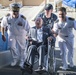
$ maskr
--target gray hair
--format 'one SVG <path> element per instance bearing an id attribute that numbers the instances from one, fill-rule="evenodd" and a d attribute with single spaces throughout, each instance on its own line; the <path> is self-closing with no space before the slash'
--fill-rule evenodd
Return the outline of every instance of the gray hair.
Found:
<path id="1" fill-rule="evenodd" d="M 38 20 L 42 20 L 43 21 L 41 17 L 37 17 L 35 20 L 35 22 Z"/>

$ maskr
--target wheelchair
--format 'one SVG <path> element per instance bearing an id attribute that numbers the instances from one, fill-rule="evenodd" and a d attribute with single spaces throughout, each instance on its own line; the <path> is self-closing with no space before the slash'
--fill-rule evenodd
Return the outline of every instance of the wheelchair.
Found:
<path id="1" fill-rule="evenodd" d="M 55 75 L 56 73 L 56 65 L 55 52 L 55 48 L 54 50 L 55 46 L 54 44 L 56 43 L 52 43 L 52 42 L 48 40 L 48 50 L 46 56 L 45 54 L 46 67 L 46 72 L 48 75 Z M 21 69 L 22 71 L 22 75 L 26 74 L 25 73 L 25 72 L 29 72 L 31 75 L 33 71 L 31 68 L 32 67 L 30 63 L 29 62 L 30 58 L 30 54 L 28 54 L 28 47 L 30 46 L 29 42 L 27 40 L 27 48 L 26 46 L 27 51 L 27 55 L 28 55 L 26 61 L 25 61 L 23 69 Z M 36 56 L 36 59 L 34 63 L 35 65 L 38 61 L 38 56 Z M 44 73 L 46 73 L 44 72 L 40 71 L 42 72 L 37 73 L 40 74 L 40 75 Z"/>

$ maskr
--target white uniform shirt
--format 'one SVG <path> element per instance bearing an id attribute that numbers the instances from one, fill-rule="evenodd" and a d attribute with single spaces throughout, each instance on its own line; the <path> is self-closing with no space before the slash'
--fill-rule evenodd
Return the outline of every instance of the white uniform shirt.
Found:
<path id="1" fill-rule="evenodd" d="M 64 22 L 58 21 L 60 22 L 55 23 L 53 29 L 58 35 L 58 40 L 61 41 L 65 41 L 66 38 L 69 38 L 70 39 L 74 37 L 73 32 L 73 28 L 76 29 L 76 23 L 75 25 L 74 21 L 68 19 L 68 17 L 66 17 L 66 21 Z"/>
<path id="2" fill-rule="evenodd" d="M 30 27 L 27 21 L 26 19 L 25 21 L 25 19 L 21 17 L 21 16 L 20 14 L 18 18 L 13 18 L 11 13 L 9 16 L 3 18 L 1 23 L 1 27 L 5 27 L 4 28 L 8 27 L 8 34 L 9 42 L 9 46 L 10 48 L 10 43 L 13 42 L 14 42 L 14 40 L 19 44 L 22 49 L 25 49 L 25 43 L 26 39 L 25 38 L 27 34 L 27 32 L 28 32 Z M 20 23 L 21 23 L 21 24 L 20 25 Z"/>
<path id="3" fill-rule="evenodd" d="M 42 28 L 38 28 L 40 29 L 37 29 L 37 38 L 38 42 L 42 42 L 43 33 Z"/>
<path id="4" fill-rule="evenodd" d="M 25 31 L 29 31 L 30 25 L 29 27 L 28 21 L 23 19 L 20 14 L 18 18 L 13 18 L 11 13 L 10 16 L 4 17 L 1 23 L 1 27 L 5 27 L 4 28 L 8 27 L 8 34 L 10 35 L 21 36 L 26 35 L 27 32 Z M 20 21 L 22 24 L 22 26 L 19 26 Z"/>

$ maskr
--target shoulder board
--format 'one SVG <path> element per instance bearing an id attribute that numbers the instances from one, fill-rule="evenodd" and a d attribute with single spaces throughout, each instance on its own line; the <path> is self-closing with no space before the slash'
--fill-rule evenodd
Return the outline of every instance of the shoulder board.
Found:
<path id="1" fill-rule="evenodd" d="M 76 19 L 69 17 L 68 19 L 73 21 L 74 20 Z"/>
<path id="2" fill-rule="evenodd" d="M 57 23 L 59 22 L 59 19 L 58 19 L 54 22 Z"/>
<path id="3" fill-rule="evenodd" d="M 8 13 L 7 12 L 6 17 L 10 16 L 10 13 Z"/>
<path id="4" fill-rule="evenodd" d="M 26 20 L 26 17 L 22 15 L 21 16 L 22 18 Z"/>

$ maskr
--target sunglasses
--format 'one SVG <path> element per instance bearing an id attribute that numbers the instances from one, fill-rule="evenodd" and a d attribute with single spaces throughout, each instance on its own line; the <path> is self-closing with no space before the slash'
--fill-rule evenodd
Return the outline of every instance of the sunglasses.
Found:
<path id="1" fill-rule="evenodd" d="M 14 12 L 18 12 L 20 11 L 14 10 L 12 11 Z"/>

